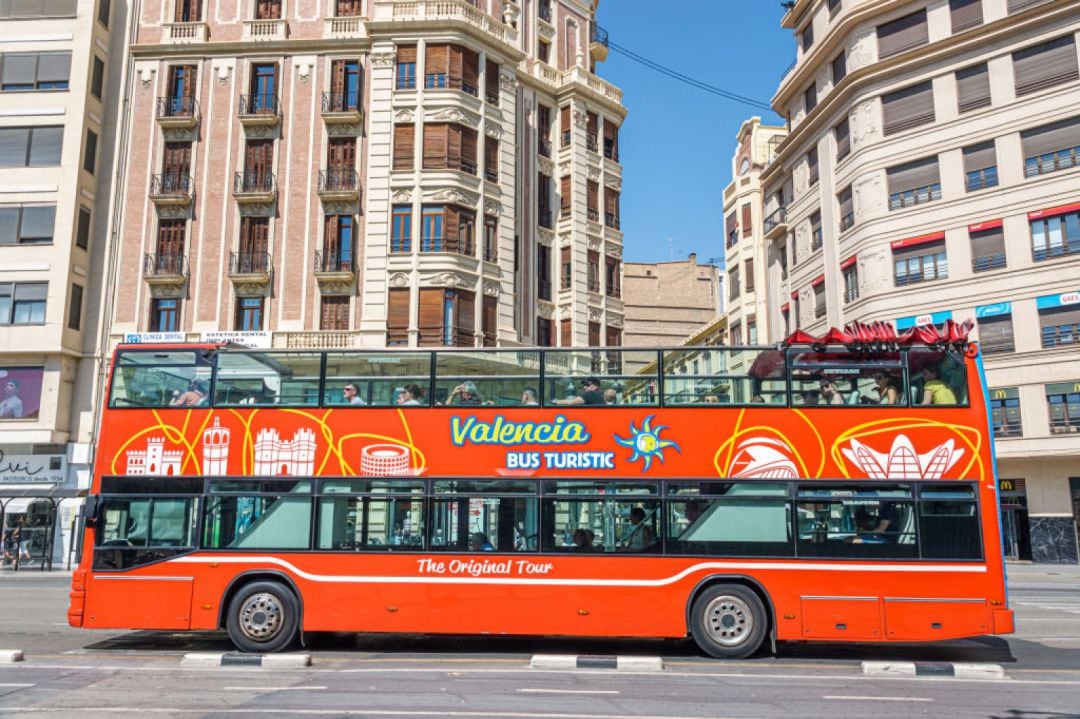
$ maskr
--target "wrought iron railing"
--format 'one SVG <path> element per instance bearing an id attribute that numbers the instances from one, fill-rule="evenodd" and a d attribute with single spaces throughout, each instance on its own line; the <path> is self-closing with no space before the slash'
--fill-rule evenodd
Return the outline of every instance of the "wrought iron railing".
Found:
<path id="1" fill-rule="evenodd" d="M 275 179 L 273 173 L 266 171 L 258 171 L 256 172 L 236 172 L 234 176 L 233 189 L 234 193 L 264 193 L 273 192 L 275 188 Z"/>
<path id="2" fill-rule="evenodd" d="M 143 274 L 148 277 L 183 277 L 187 275 L 187 268 L 186 257 L 181 253 L 161 253 L 157 254 L 147 253 L 144 255 Z"/>
<path id="3" fill-rule="evenodd" d="M 335 169 L 328 169 L 319 171 L 318 186 L 318 191 L 323 192 L 348 192 L 357 190 L 359 186 L 359 178 L 358 174 L 355 170 Z"/>
<path id="4" fill-rule="evenodd" d="M 234 275 L 269 274 L 271 267 L 270 253 L 265 252 L 239 251 L 230 253 L 228 273 Z"/>
<path id="5" fill-rule="evenodd" d="M 355 260 L 351 253 L 347 253 L 340 250 L 334 250 L 329 252 L 319 251 L 315 251 L 314 270 L 317 273 L 350 273 L 355 272 Z"/>
<path id="6" fill-rule="evenodd" d="M 275 93 L 263 93 L 261 94 L 246 94 L 240 96 L 239 107 L 238 113 L 242 116 L 269 115 L 279 115 L 279 96 Z"/>

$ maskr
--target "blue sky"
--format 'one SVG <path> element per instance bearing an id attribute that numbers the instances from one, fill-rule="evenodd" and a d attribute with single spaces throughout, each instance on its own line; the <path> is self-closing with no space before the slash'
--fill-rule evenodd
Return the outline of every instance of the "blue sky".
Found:
<path id="1" fill-rule="evenodd" d="M 758 113 L 767 124 L 782 122 L 777 116 L 699 90 L 658 73 L 612 50 L 606 61 L 598 65 L 598 74 L 622 88 L 629 115 L 620 135 L 620 158 L 624 168 L 620 220 L 625 235 L 624 260 L 634 262 L 652 262 L 683 258 L 696 251 L 699 261 L 723 255 L 722 189 L 731 179 L 730 168 L 737 130 L 744 120 Z M 597 20 L 614 43 L 683 74 L 740 95 L 768 102 L 795 54 L 794 36 L 779 25 L 784 11 L 777 0 L 601 0 Z"/>

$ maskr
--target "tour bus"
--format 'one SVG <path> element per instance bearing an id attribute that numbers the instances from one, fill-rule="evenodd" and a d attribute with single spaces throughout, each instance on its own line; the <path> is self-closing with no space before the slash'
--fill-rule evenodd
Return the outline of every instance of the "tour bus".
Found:
<path id="1" fill-rule="evenodd" d="M 90 495 L 84 507 L 84 551 L 72 585 L 68 622 L 76 627 L 226 631 L 238 649 L 249 652 L 285 651 L 313 632 L 547 635 L 594 637 L 691 637 L 706 654 L 741 658 L 781 641 L 918 642 L 1012 632 L 1003 566 L 992 440 L 977 345 L 966 342 L 967 328 L 951 324 L 895 335 L 890 326 L 856 326 L 818 338 L 800 333 L 773 347 L 260 350 L 213 344 L 119 345 L 113 358 Z"/>

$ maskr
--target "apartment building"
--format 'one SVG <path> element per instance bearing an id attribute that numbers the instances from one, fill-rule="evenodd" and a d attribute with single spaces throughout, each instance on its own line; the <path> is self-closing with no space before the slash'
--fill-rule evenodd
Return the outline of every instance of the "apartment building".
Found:
<path id="1" fill-rule="evenodd" d="M 655 263 L 626 263 L 623 283 L 626 325 L 624 338 L 626 346 L 643 347 L 674 347 L 683 344 L 688 337 L 715 323 L 725 312 L 724 278 L 721 270 L 712 263 L 698 264 L 696 254 L 691 253 L 687 259 Z"/>
<path id="2" fill-rule="evenodd" d="M 774 159 L 777 149 L 787 133 L 784 127 L 762 125 L 760 117 L 753 117 L 743 123 L 736 137 L 736 150 L 732 159 L 732 181 L 723 191 L 725 234 L 725 263 L 728 295 L 727 314 L 727 331 L 731 345 L 755 345 L 766 342 L 770 336 L 765 292 L 757 289 L 764 288 L 768 258 L 763 240 L 763 200 L 760 176 L 765 167 Z M 781 266 L 786 268 L 786 257 L 777 257 Z"/>
<path id="3" fill-rule="evenodd" d="M 107 242 L 106 228 L 112 144 L 108 137 L 115 119 L 109 99 L 118 62 L 110 40 L 124 13 L 114 13 L 108 0 L 12 0 L 0 3 L 0 394 L 0 450 L 4 459 L 0 474 L 0 523 L 8 530 L 20 525 L 34 561 L 62 558 L 68 547 L 78 491 L 89 487 L 96 381 L 95 353 L 103 256 Z"/>
<path id="4" fill-rule="evenodd" d="M 812 333 L 855 320 L 892 320 L 898 329 L 951 319 L 975 321 L 982 344 L 993 412 L 1007 554 L 1040 562 L 1076 562 L 1080 487 L 1080 152 L 1080 79 L 1077 47 L 1080 21 L 1075 0 L 796 0 L 782 20 L 797 40 L 797 57 L 772 99 L 775 110 L 790 120 L 790 133 L 762 177 L 769 265 L 766 279 L 770 327 L 800 327 Z"/>
<path id="5" fill-rule="evenodd" d="M 124 133 L 117 229 L 115 306 L 110 319 L 110 339 L 230 339 L 258 347 L 294 348 L 419 346 L 620 345 L 622 332 L 619 129 L 626 115 L 619 89 L 594 74 L 606 51 L 605 36 L 595 21 L 595 1 L 563 0 L 147 0 L 136 5 L 126 96 L 128 123 Z"/>

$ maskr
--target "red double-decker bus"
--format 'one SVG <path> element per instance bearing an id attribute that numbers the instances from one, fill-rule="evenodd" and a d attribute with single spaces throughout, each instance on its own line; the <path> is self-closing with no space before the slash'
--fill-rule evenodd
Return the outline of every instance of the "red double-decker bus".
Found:
<path id="1" fill-rule="evenodd" d="M 315 631 L 651 637 L 691 637 L 715 657 L 744 657 L 767 640 L 909 642 L 1012 632 L 1002 561 L 991 436 L 978 352 L 951 326 L 948 334 L 833 333 L 767 348 L 264 351 L 209 345 L 122 345 L 116 350 L 98 447 L 81 563 L 73 578 L 69 622 L 79 627 L 226 631 L 243 651 L 279 652 Z"/>

